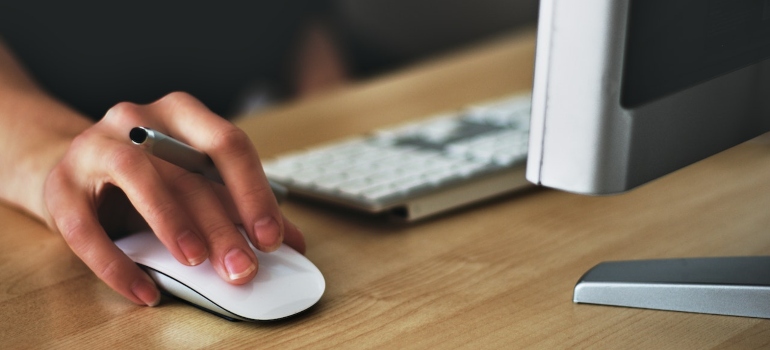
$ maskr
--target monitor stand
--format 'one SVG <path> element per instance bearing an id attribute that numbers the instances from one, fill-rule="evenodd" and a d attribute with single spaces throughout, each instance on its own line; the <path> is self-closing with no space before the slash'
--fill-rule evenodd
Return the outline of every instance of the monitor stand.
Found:
<path id="1" fill-rule="evenodd" d="M 764 318 L 770 318 L 770 255 L 760 257 L 733 257 L 624 261 L 604 262 L 597 265 L 583 275 L 575 287 L 573 299 L 575 303 L 584 303 L 714 314 Z"/>

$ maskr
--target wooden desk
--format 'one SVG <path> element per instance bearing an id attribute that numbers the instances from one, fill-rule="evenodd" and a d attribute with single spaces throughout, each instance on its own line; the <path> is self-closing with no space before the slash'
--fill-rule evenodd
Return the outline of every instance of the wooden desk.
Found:
<path id="1" fill-rule="evenodd" d="M 572 304 L 571 296 L 574 283 L 589 268 L 602 260 L 770 254 L 770 140 L 759 138 L 622 196 L 597 198 L 579 196 L 548 190 L 535 190 L 498 199 L 413 225 L 401 225 L 323 205 L 291 201 L 282 208 L 306 232 L 309 258 L 325 273 L 328 288 L 320 303 L 309 312 L 285 321 L 257 324 L 228 322 L 172 300 L 156 308 L 137 307 L 119 296 L 94 277 L 60 240 L 28 217 L 0 205 L 0 348 L 35 347 L 81 348 L 86 347 L 190 348 L 211 347 L 336 347 L 443 348 L 459 346 L 476 348 L 531 347 L 554 348 L 590 347 L 595 348 L 700 348 L 734 346 L 762 347 L 770 345 L 770 322 L 765 320 Z M 484 99 L 528 89 L 532 79 L 533 33 L 515 35 L 479 48 L 326 96 L 273 110 L 260 117 L 240 121 L 263 154 L 267 156 Z"/>

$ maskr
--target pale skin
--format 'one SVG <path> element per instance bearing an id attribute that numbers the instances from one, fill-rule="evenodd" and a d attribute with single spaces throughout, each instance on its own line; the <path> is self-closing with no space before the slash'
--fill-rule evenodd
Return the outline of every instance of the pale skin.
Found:
<path id="1" fill-rule="evenodd" d="M 303 253 L 306 249 L 301 231 L 282 215 L 262 170 L 257 152 L 245 134 L 231 123 L 210 111 L 194 97 L 182 92 L 173 92 L 146 106 L 123 101 L 110 109 L 100 121 L 93 122 L 48 94 L 33 81 L 0 40 L 0 184 L 0 198 L 37 218 L 52 230 L 59 233 L 77 256 L 104 282 L 126 298 L 139 305 L 158 305 L 160 295 L 154 282 L 132 261 L 115 246 L 109 235 L 117 231 L 128 231 L 149 226 L 178 261 L 185 265 L 198 265 L 208 260 L 223 280 L 233 284 L 243 284 L 252 280 L 258 271 L 258 260 L 237 228 L 237 224 L 244 227 L 252 244 L 262 251 L 274 251 L 283 242 Z M 128 130 L 137 125 L 150 127 L 187 143 L 211 156 L 227 185 L 221 186 L 149 155 L 128 141 Z"/>

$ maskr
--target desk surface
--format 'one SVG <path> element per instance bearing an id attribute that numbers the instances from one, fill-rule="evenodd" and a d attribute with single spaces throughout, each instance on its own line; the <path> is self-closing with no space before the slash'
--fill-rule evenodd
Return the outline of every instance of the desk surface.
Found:
<path id="1" fill-rule="evenodd" d="M 36 222 L 7 207 L 0 206 L 0 348 L 35 347 L 91 347 L 192 348 L 230 345 L 296 347 L 376 346 L 426 348 L 458 346 L 477 347 L 589 347 L 700 348 L 734 346 L 762 347 L 770 345 L 770 321 L 755 319 L 572 304 L 572 286 L 585 271 L 602 260 L 770 254 L 770 214 L 770 141 L 761 137 L 621 196 L 587 197 L 541 189 L 510 195 L 416 224 L 404 225 L 331 207 L 299 201 L 284 203 L 283 209 L 307 234 L 308 256 L 327 277 L 327 291 L 317 306 L 300 316 L 274 323 L 231 323 L 169 299 L 157 308 L 136 307 L 102 284 L 68 249 L 62 240 Z M 392 75 L 320 97 L 272 110 L 261 116 L 240 121 L 264 157 L 470 103 L 528 89 L 531 83 L 534 39 L 531 33 L 521 33 Z"/>

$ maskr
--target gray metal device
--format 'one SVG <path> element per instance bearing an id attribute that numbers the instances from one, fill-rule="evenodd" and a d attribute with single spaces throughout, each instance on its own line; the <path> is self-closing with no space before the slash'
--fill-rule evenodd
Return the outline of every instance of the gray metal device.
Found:
<path id="1" fill-rule="evenodd" d="M 733 1 L 666 0 L 541 0 L 540 8 L 527 171 L 528 180 L 537 184 L 576 193 L 596 195 L 621 193 L 766 132 L 770 127 L 770 1 L 737 0 Z M 716 279 L 710 284 L 699 284 L 698 293 L 684 293 L 693 285 L 686 280 L 668 279 L 662 284 L 655 273 L 663 273 L 683 260 L 671 260 L 635 281 L 630 277 L 642 262 L 616 265 L 622 272 L 607 274 L 601 281 L 593 280 L 593 270 L 588 272 L 575 289 L 575 302 L 644 307 L 709 313 L 710 307 L 697 308 L 681 306 L 684 302 L 702 305 L 733 304 L 717 313 L 770 318 L 770 313 L 750 314 L 742 311 L 746 298 L 726 301 L 742 293 L 725 292 L 736 286 L 729 280 Z M 770 290 L 761 286 L 766 277 L 759 276 L 755 283 L 747 277 L 740 286 L 760 295 L 770 305 Z M 706 270 L 692 274 L 705 275 L 727 260 L 699 261 L 691 267 Z M 769 263 L 765 258 L 740 262 L 750 265 Z M 660 297 L 669 301 L 649 302 Z"/>
<path id="2" fill-rule="evenodd" d="M 200 174 L 212 181 L 222 184 L 224 183 L 219 173 L 210 157 L 204 153 L 190 146 L 151 128 L 138 126 L 131 129 L 129 133 L 129 137 L 134 144 L 141 146 L 146 149 L 148 153 L 191 172 Z"/>
<path id="3" fill-rule="evenodd" d="M 580 279 L 575 288 L 573 299 L 575 303 L 589 303 L 653 309 L 765 318 L 770 318 L 770 257 L 726 257 L 724 258 L 697 258 L 604 262 L 591 269 Z"/>

